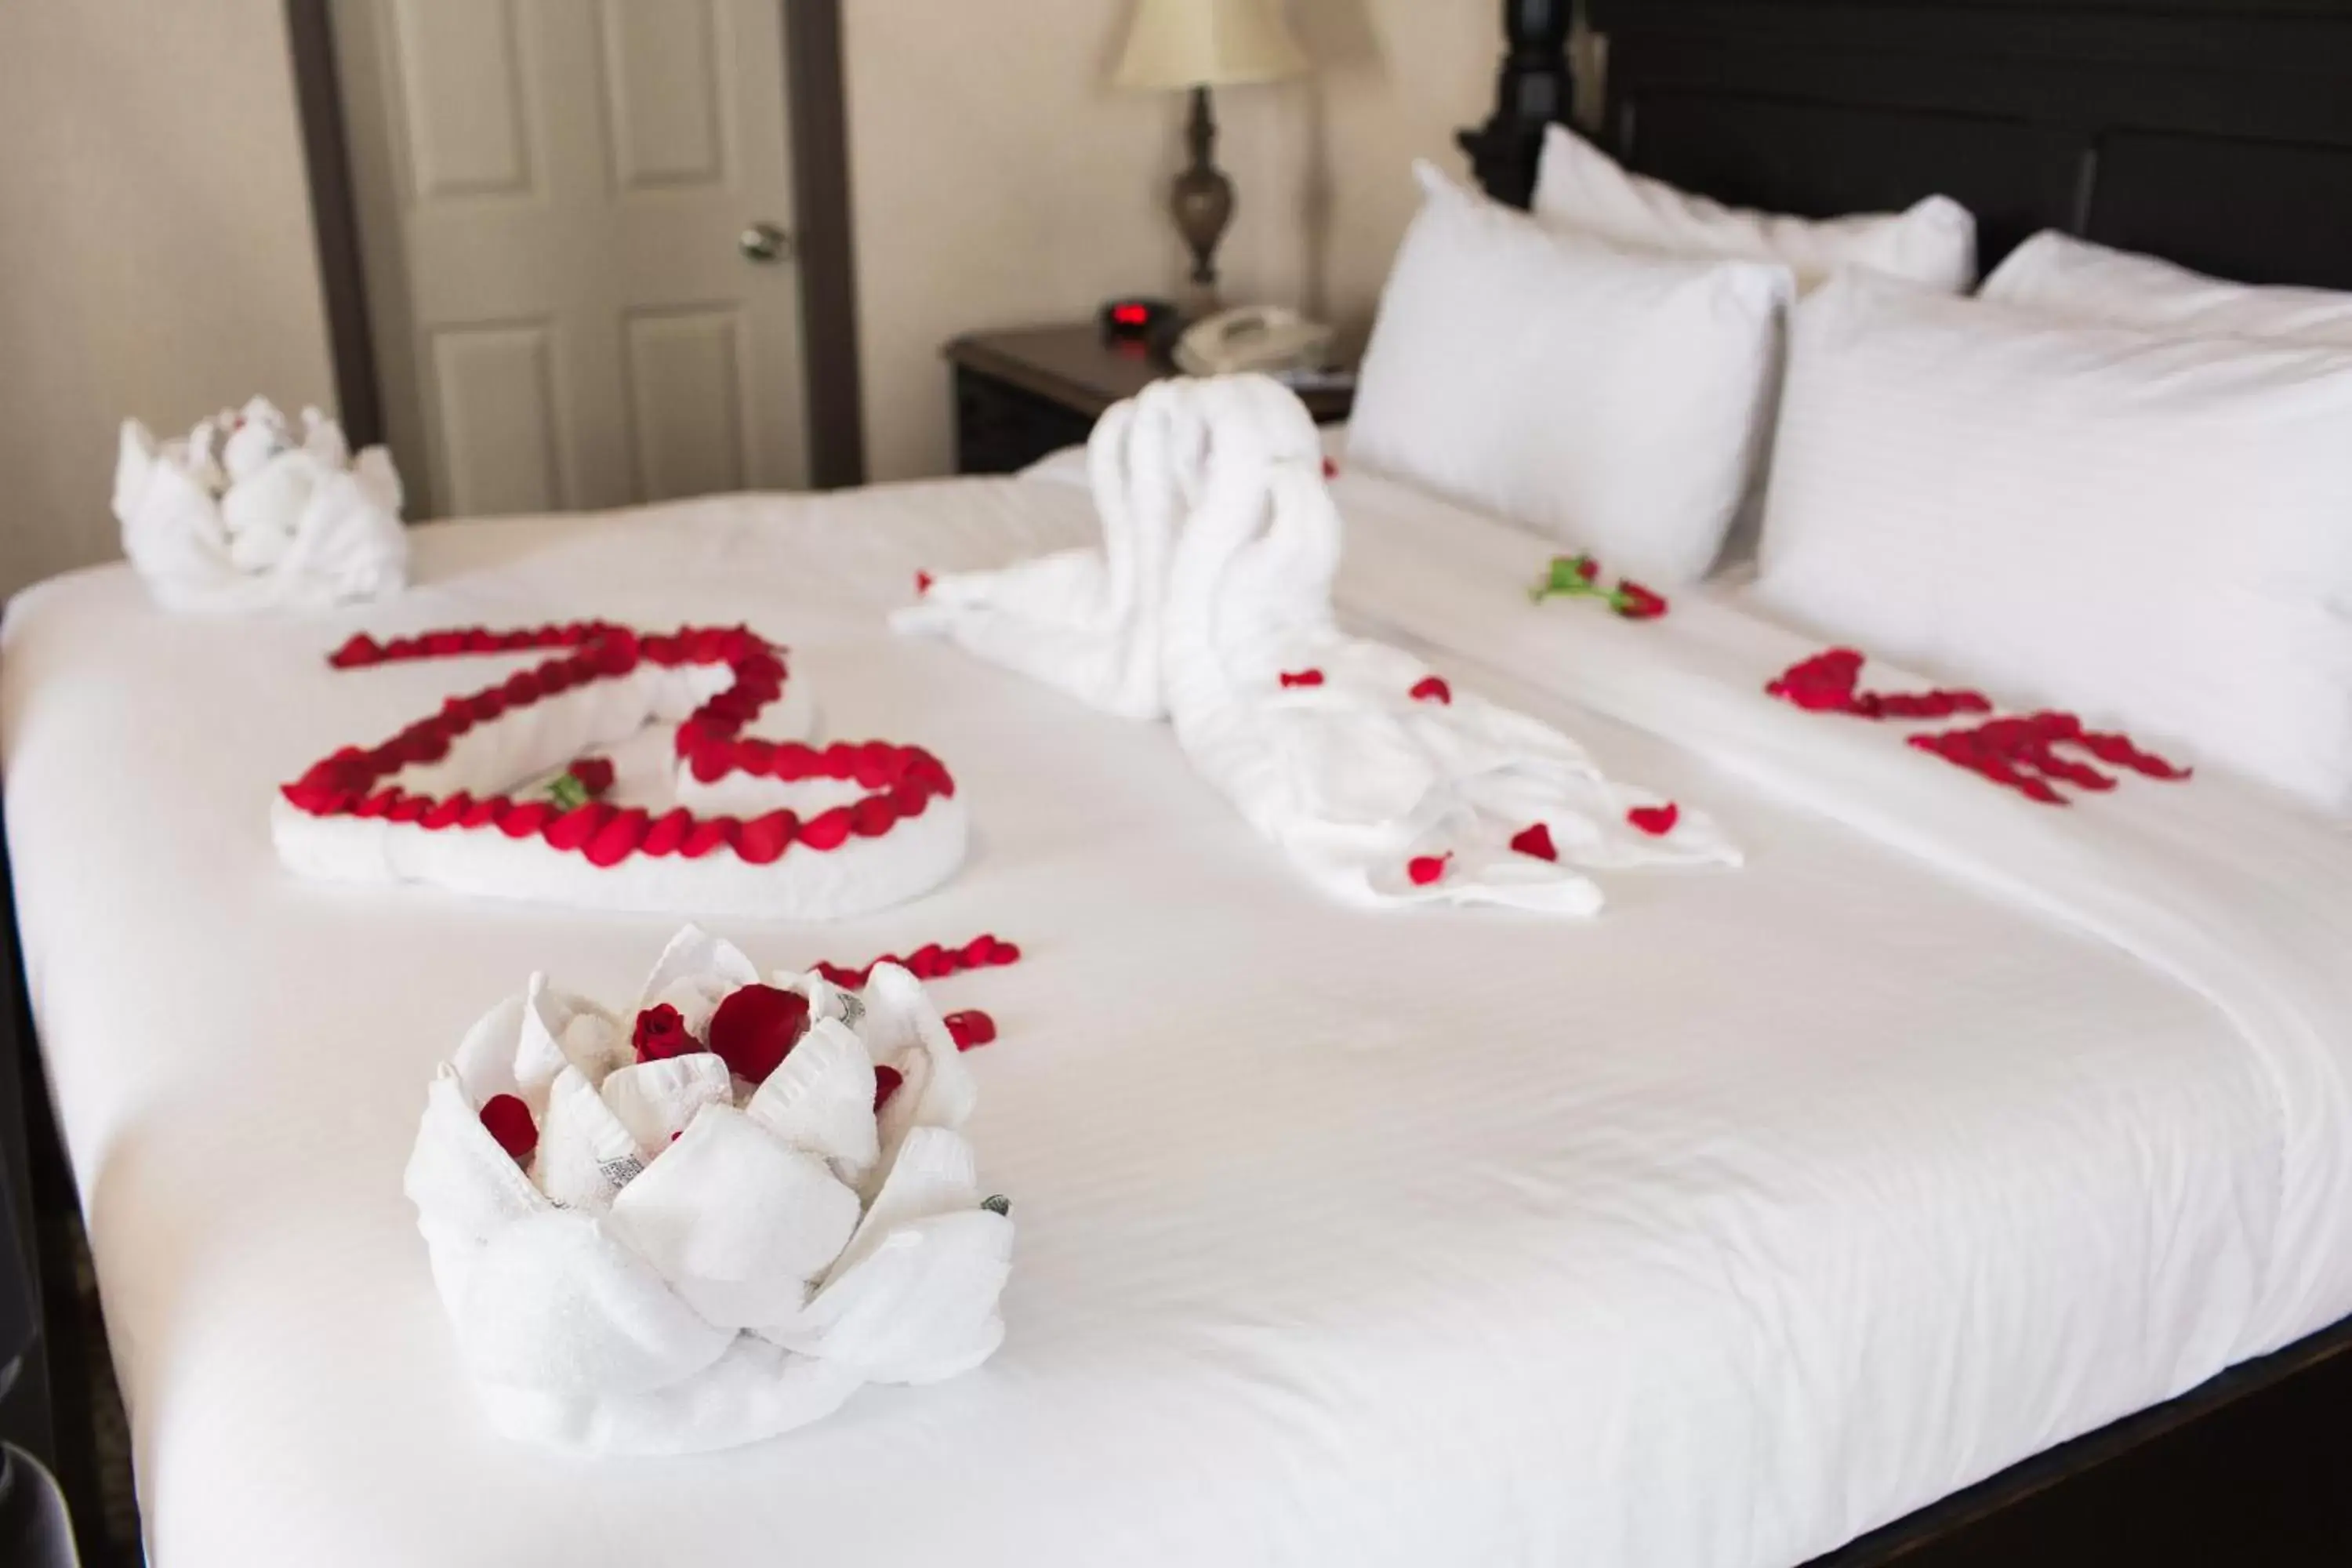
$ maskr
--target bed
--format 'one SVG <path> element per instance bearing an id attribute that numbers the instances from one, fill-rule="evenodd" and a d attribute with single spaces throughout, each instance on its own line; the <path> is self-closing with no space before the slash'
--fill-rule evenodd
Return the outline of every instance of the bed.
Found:
<path id="1" fill-rule="evenodd" d="M 2148 1560 L 2324 1561 L 2345 1524 L 2317 1487 L 2352 1289 L 2352 919 L 2341 833 L 2222 777 L 2039 817 L 1965 774 L 1918 770 L 1762 696 L 1761 680 L 1813 645 L 1712 590 L 1643 626 L 1528 607 L 1545 542 L 1342 462 L 1345 620 L 1585 741 L 1610 767 L 1708 805 L 1750 851 L 1739 874 L 1614 883 L 1607 918 L 1575 929 L 1465 911 L 1402 920 L 1339 909 L 1297 885 L 1155 731 L 1092 713 L 1010 675 L 883 628 L 917 574 L 991 564 L 1086 538 L 1092 509 L 1066 462 L 1022 477 L 418 529 L 414 591 L 392 604 L 310 619 L 208 622 L 160 615 L 120 567 L 57 579 L 12 604 L 0 649 L 0 752 L 26 990 L 131 1418 L 148 1550 L 170 1566 L 265 1563 L 1535 1563 L 1651 1564 L 2023 1561 L 2139 1542 Z M 339 673 L 322 657 L 349 635 L 596 616 L 644 626 L 741 620 L 792 645 L 834 727 L 922 742 L 957 769 L 981 834 L 972 863 L 938 895 L 824 927 L 730 924 L 762 963 L 848 961 L 991 930 L 1023 944 L 1020 965 L 942 981 L 943 998 L 997 1016 L 976 1136 L 1023 1220 L 1006 1348 L 982 1372 L 928 1390 L 870 1390 L 821 1427 L 694 1460 L 565 1459 L 490 1436 L 455 1363 L 398 1178 L 428 1072 L 478 1011 L 538 967 L 599 994 L 627 995 L 674 921 L 293 881 L 272 859 L 264 802 L 312 757 L 420 713 L 470 679 L 434 664 Z M 2273 34 L 2129 8 L 1655 4 L 1605 5 L 1618 149 L 1700 190 L 1804 211 L 1895 204 L 1948 178 L 1984 212 L 1993 247 L 2053 219 L 2252 276 L 2352 285 L 2343 218 L 2241 222 L 2270 171 L 2299 193 L 2346 167 L 2345 31 L 2311 16 Z M 1472 139 L 1489 187 L 1507 195 L 1544 121 L 1567 110 L 1563 6 L 1517 4 L 1500 116 Z M 1851 134 L 1853 113 L 1927 124 L 1918 137 Z M 2186 195 L 2135 205 L 2137 177 Z"/>

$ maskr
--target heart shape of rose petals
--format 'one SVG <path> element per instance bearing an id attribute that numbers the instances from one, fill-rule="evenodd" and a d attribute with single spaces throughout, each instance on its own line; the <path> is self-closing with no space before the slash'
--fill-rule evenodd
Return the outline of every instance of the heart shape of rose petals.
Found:
<path id="1" fill-rule="evenodd" d="M 929 890 L 960 866 L 969 829 L 950 773 L 922 748 L 872 742 L 818 746 L 745 736 L 744 728 L 784 694 L 787 673 L 782 653 L 745 627 L 691 626 L 656 636 L 599 621 L 503 632 L 456 627 L 380 643 L 362 634 L 330 657 L 339 670 L 460 655 L 548 650 L 551 657 L 481 690 L 458 697 L 373 748 L 343 747 L 284 787 L 272 813 L 279 857 L 300 874 L 331 879 L 426 882 L 467 892 L 614 908 L 819 920 L 871 911 Z M 610 766 L 591 753 L 673 720 L 677 804 L 659 809 L 607 799 Z M 506 792 L 560 767 L 573 784 L 555 800 L 514 798 Z"/>

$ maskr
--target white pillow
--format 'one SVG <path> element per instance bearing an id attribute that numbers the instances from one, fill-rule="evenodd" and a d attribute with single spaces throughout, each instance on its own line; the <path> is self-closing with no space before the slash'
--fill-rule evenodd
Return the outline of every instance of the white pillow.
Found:
<path id="1" fill-rule="evenodd" d="M 1538 217 L 1623 243 L 1675 253 L 1779 261 L 1791 268 L 1801 287 L 1809 290 L 1845 267 L 1861 267 L 1956 294 L 1968 291 L 1976 279 L 1976 222 L 1968 208 L 1943 195 L 1929 196 L 1902 213 L 1810 220 L 1727 206 L 1630 171 L 1566 127 L 1555 124 L 1547 129 L 1531 208 Z"/>
<path id="2" fill-rule="evenodd" d="M 2352 293 L 2285 287 L 2255 287 L 2213 279 L 2157 258 L 2115 250 L 2052 229 L 2034 236 L 2001 263 L 1984 285 L 1983 298 L 2079 320 L 2164 331 L 2176 335 L 2239 337 L 2352 349 Z"/>
<path id="3" fill-rule="evenodd" d="M 2128 731 L 2144 745 L 2261 777 L 2336 810 L 2352 796 L 2352 353 L 2219 339 L 2186 340 L 2076 323 L 1850 273 L 1798 307 L 1767 509 L 1759 592 L 1788 616 L 1875 656 L 1980 686 L 2003 705 L 2057 707 Z"/>
<path id="4" fill-rule="evenodd" d="M 1348 439 L 1350 458 L 1596 554 L 1609 566 L 1661 587 L 1696 579 L 1711 564 L 1764 445 L 1759 421 L 1776 348 L 1777 321 L 1792 290 L 1787 271 L 1778 266 L 1623 254 L 1603 244 L 1558 233 L 1456 185 L 1427 163 L 1415 163 L 1424 200 L 1395 258 L 1360 374 Z"/>

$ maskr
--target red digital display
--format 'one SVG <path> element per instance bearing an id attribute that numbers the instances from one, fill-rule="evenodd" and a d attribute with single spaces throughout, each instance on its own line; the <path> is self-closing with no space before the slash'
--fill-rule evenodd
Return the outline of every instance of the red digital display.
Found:
<path id="1" fill-rule="evenodd" d="M 1129 303 L 1115 306 L 1113 312 L 1114 320 L 1119 324 L 1127 326 L 1140 326 L 1147 323 L 1149 313 L 1144 306 Z"/>

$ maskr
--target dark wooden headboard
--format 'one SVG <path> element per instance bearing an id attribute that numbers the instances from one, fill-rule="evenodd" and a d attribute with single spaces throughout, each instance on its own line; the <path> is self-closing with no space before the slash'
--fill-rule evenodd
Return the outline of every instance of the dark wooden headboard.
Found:
<path id="1" fill-rule="evenodd" d="M 2030 233 L 2049 226 L 2240 279 L 2352 289 L 2352 4 L 2345 0 L 1589 0 L 1590 26 L 1605 39 L 1604 142 L 1632 167 L 1727 202 L 1809 216 L 1894 209 L 1940 191 L 1977 213 L 1987 268 Z M 1565 53 L 1570 0 L 1506 0 L 1506 53 L 1495 119 L 1462 138 L 1484 185 L 1500 200 L 1526 203 L 1544 123 L 1570 117 L 1575 89 Z"/>

